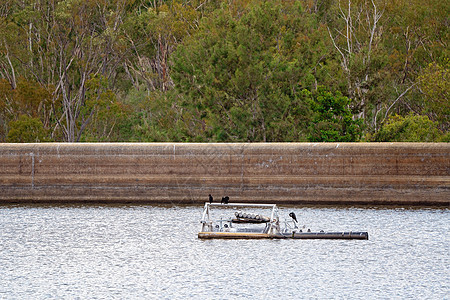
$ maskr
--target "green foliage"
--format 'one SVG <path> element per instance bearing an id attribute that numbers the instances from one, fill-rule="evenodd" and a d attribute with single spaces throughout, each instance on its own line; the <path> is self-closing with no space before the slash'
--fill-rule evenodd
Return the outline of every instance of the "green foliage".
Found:
<path id="1" fill-rule="evenodd" d="M 424 69 L 418 79 L 420 83 L 421 90 L 425 97 L 424 108 L 424 113 L 430 114 L 432 118 L 433 118 L 439 122 L 444 130 L 448 130 L 450 125 L 450 118 L 449 120 L 450 112 L 450 59 L 446 59 L 443 66 L 436 63 L 429 64 L 427 68 Z"/>
<path id="2" fill-rule="evenodd" d="M 423 68 L 432 62 L 439 62 L 449 55 L 447 44 L 449 31 L 448 18 L 450 11 L 447 3 L 438 0 L 424 1 L 414 0 L 410 1 L 402 0 L 387 1 L 377 0 L 370 1 L 358 0 L 354 1 L 334 1 L 328 13 L 327 25 L 330 30 L 330 34 L 335 42 L 334 53 L 339 54 L 337 58 L 340 62 L 346 78 L 346 89 L 340 90 L 352 100 L 352 112 L 364 117 L 367 131 L 377 130 L 385 118 L 379 118 L 380 114 L 390 114 L 395 113 L 406 115 L 410 112 L 422 112 L 423 106 L 423 97 L 417 85 L 417 77 Z"/>
<path id="3" fill-rule="evenodd" d="M 21 115 L 17 121 L 11 121 L 9 125 L 10 127 L 7 138 L 7 142 L 14 143 L 22 143 L 43 142 L 48 141 L 46 132 L 41 121 L 37 118 L 33 118 L 25 115 Z"/>
<path id="4" fill-rule="evenodd" d="M 116 96 L 108 86 L 108 80 L 104 77 L 100 75 L 92 75 L 86 84 L 86 100 L 84 105 L 80 111 L 80 117 L 78 126 L 86 128 L 80 139 L 82 141 L 116 141 L 120 139 L 117 133 L 116 127 L 126 118 L 125 114 L 126 110 L 125 106 L 117 100 Z"/>
<path id="5" fill-rule="evenodd" d="M 423 116 L 410 114 L 408 116 L 404 117 L 398 115 L 392 116 L 382 128 L 374 137 L 374 141 L 379 142 L 438 142 L 442 140 L 448 139 L 448 136 L 443 135 L 439 130 L 436 123 L 431 121 L 427 116 Z"/>
<path id="6" fill-rule="evenodd" d="M 132 89 L 123 104 L 128 108 L 127 118 L 117 125 L 121 136 L 128 141 L 149 142 L 155 142 L 174 141 L 178 142 L 193 141 L 204 141 L 202 138 L 202 127 L 204 127 L 204 123 L 196 119 L 194 114 L 177 105 L 177 95 L 173 92 L 162 93 L 157 91 L 147 94 L 144 89 Z"/>
<path id="7" fill-rule="evenodd" d="M 199 111 L 202 119 L 208 125 L 206 135 L 213 141 L 270 141 L 303 140 L 305 124 L 309 113 L 309 108 L 298 94 L 300 90 L 298 84 L 308 75 L 300 71 L 302 64 L 294 50 L 296 39 L 302 38 L 307 31 L 301 21 L 308 22 L 309 15 L 303 14 L 294 6 L 283 7 L 271 1 L 263 1 L 248 6 L 244 14 L 236 17 L 227 9 L 215 11 L 213 18 L 208 19 L 196 35 L 186 40 L 184 44 L 177 49 L 173 56 L 172 76 L 179 92 L 183 94 L 186 107 Z"/>
<path id="8" fill-rule="evenodd" d="M 41 124 L 44 124 L 44 128 L 48 130 L 48 126 L 52 120 L 50 116 L 52 107 L 51 106 L 51 88 L 43 86 L 32 80 L 27 80 L 21 77 L 16 80 L 16 87 L 12 88 L 11 83 L 4 79 L 0 79 L 0 122 L 0 136 L 0 142 L 5 141 L 6 139 L 8 130 L 10 130 L 10 121 L 16 121 L 20 116 L 25 115 L 29 117 L 38 119 Z"/>
<path id="9" fill-rule="evenodd" d="M 312 107 L 313 115 L 312 123 L 310 126 L 310 134 L 308 138 L 309 142 L 358 142 L 362 134 L 362 124 L 361 120 L 353 120 L 351 112 L 349 108 L 350 100 L 339 92 L 334 94 L 330 92 L 326 91 L 324 87 L 319 87 L 318 91 L 310 95 L 313 99 Z"/>
<path id="10" fill-rule="evenodd" d="M 383 137 L 390 116 L 397 114 L 409 120 L 412 113 L 428 116 L 445 134 L 442 140 L 448 140 L 449 118 L 449 33 L 448 18 L 450 7 L 446 1 L 395 0 L 351 1 L 323 0 L 236 0 L 230 1 L 178 0 L 148 1 L 138 0 L 110 1 L 99 0 L 13 1 L 0 2 L 0 142 L 6 142 L 10 130 L 14 136 L 22 115 L 38 120 L 53 141 L 235 141 L 239 142 L 280 141 L 359 141 L 362 134 Z M 386 135 L 383 140 L 396 139 L 395 135 Z"/>

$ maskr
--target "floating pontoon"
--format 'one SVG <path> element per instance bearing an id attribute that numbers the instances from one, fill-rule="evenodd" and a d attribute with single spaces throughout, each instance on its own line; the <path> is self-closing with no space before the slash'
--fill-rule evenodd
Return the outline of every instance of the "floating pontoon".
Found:
<path id="1" fill-rule="evenodd" d="M 303 228 L 299 228 L 294 220 L 281 222 L 278 215 L 278 207 L 274 204 L 257 204 L 235 203 L 228 204 L 210 203 L 205 203 L 201 221 L 201 230 L 198 234 L 198 238 L 205 239 L 281 239 L 289 238 L 298 239 L 355 239 L 368 240 L 368 232 L 312 232 L 308 229 Z M 226 209 L 229 213 L 230 209 L 235 210 L 234 215 L 228 218 L 222 218 L 214 220 L 211 217 L 211 207 L 221 210 Z M 251 213 L 243 210 L 250 209 L 258 211 Z M 268 212 L 271 215 L 263 215 Z M 283 222 L 283 228 L 280 227 Z"/>

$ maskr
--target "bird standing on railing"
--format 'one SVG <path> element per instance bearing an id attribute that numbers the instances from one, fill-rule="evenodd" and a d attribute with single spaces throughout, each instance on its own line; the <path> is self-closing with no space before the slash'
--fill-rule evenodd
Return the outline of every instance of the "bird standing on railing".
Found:
<path id="1" fill-rule="evenodd" d="M 289 215 L 297 224 L 298 222 L 296 216 L 294 212 L 290 212 L 292 213 L 289 213 Z"/>

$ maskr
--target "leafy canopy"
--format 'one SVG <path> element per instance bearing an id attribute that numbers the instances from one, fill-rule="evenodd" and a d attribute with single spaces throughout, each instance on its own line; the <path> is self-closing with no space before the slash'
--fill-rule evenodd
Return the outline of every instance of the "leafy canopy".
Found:
<path id="1" fill-rule="evenodd" d="M 360 119 L 356 120 L 353 120 L 353 116 L 349 108 L 350 100 L 339 92 L 334 93 L 327 91 L 324 87 L 320 87 L 315 93 L 309 93 L 309 96 L 313 98 L 312 106 L 313 116 L 312 124 L 310 126 L 310 133 L 308 140 L 312 142 L 354 142 L 360 139 L 362 132 L 362 123 Z"/>
<path id="2" fill-rule="evenodd" d="M 405 117 L 397 115 L 391 117 L 378 133 L 375 135 L 374 140 L 377 142 L 438 142 L 444 137 L 437 127 L 437 123 L 430 120 L 427 116 L 423 116 L 410 114 Z"/>

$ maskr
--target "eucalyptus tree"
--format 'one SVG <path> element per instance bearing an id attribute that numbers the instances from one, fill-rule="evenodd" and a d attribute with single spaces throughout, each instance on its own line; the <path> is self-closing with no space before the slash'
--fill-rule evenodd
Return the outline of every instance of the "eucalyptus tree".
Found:
<path id="1" fill-rule="evenodd" d="M 418 77 L 419 86 L 420 90 L 424 97 L 422 112 L 434 120 L 438 122 L 442 131 L 448 131 L 450 127 L 450 59 L 446 59 L 442 65 L 437 63 L 430 63 L 427 67 L 423 69 Z"/>
<path id="2" fill-rule="evenodd" d="M 61 131 L 64 140 L 70 142 L 79 141 L 85 128 L 95 114 L 95 110 L 85 111 L 87 84 L 91 77 L 99 75 L 113 81 L 125 49 L 122 42 L 119 29 L 129 1 L 118 0 L 114 1 L 90 0 L 86 1 L 76 0 L 64 0 L 62 1 L 22 1 L 16 4 L 8 13 L 5 18 L 9 30 L 4 33 L 2 62 L 9 62 L 0 64 L 2 77 L 8 79 L 13 89 L 16 88 L 15 72 L 30 80 L 37 82 L 42 86 L 48 89 L 52 96 L 51 100 L 54 120 L 53 133 L 54 138 Z"/>
<path id="3" fill-rule="evenodd" d="M 141 83 L 145 84 L 147 91 L 167 91 L 173 87 L 173 82 L 170 76 L 170 66 L 169 59 L 171 54 L 184 37 L 190 34 L 197 29 L 200 17 L 200 13 L 194 7 L 197 1 L 186 3 L 179 1 L 156 1 L 146 9 L 130 11 L 123 25 L 123 35 L 128 48 L 130 49 L 130 54 L 125 57 L 123 64 L 124 68 L 135 88 L 139 89 Z"/>
<path id="4" fill-rule="evenodd" d="M 333 9 L 334 16 L 328 25 L 329 36 L 338 55 L 347 81 L 346 95 L 353 101 L 352 106 L 353 111 L 359 118 L 373 117 L 370 110 L 374 108 L 380 100 L 381 93 L 376 93 L 377 87 L 383 84 L 383 80 L 387 78 L 384 69 L 386 62 L 383 50 L 383 46 L 380 42 L 385 30 L 383 26 L 383 22 L 386 17 L 385 11 L 386 7 L 385 2 L 378 0 L 339 0 L 335 2 Z"/>
<path id="5" fill-rule="evenodd" d="M 364 116 L 370 131 L 377 131 L 392 113 L 407 114 L 411 112 L 418 114 L 424 113 L 423 93 L 420 88 L 421 84 L 419 76 L 422 70 L 430 63 L 442 63 L 448 55 L 448 22 L 449 6 L 443 1 L 434 0 L 428 1 L 416 1 L 396 0 L 392 1 L 374 0 L 336 0 L 328 14 L 328 25 L 329 37 L 340 60 L 342 69 L 346 75 L 347 87 L 344 92 L 352 101 L 353 113 Z"/>

